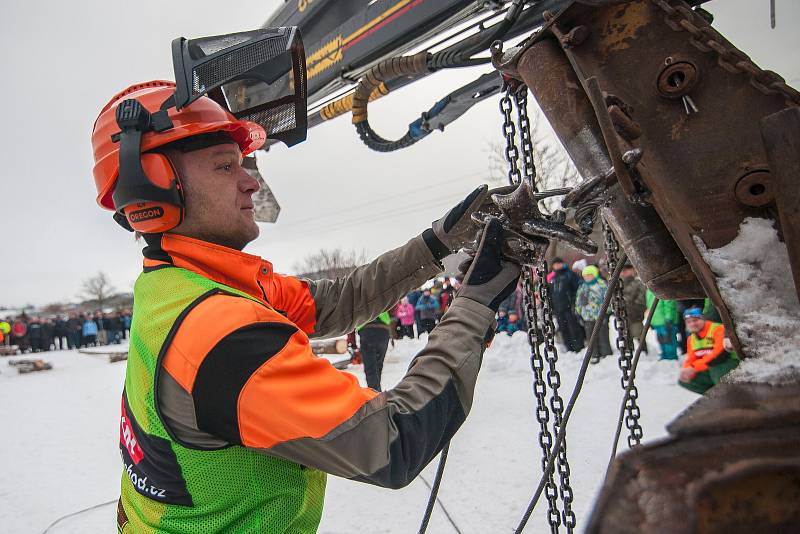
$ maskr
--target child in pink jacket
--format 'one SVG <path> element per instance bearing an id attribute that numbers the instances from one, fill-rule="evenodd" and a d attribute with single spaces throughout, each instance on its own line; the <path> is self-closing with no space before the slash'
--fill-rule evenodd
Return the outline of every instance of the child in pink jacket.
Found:
<path id="1" fill-rule="evenodd" d="M 404 297 L 397 306 L 395 316 L 400 320 L 400 338 L 407 336 L 412 339 L 414 338 L 414 330 L 413 326 L 415 322 L 414 311 L 414 306 L 410 304 L 407 297 Z"/>

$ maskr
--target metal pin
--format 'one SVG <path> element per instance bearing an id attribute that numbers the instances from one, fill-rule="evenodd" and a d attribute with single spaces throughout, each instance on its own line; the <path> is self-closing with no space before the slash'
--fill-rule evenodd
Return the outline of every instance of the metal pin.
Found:
<path id="1" fill-rule="evenodd" d="M 683 95 L 682 99 L 687 115 L 691 115 L 691 113 L 697 113 L 700 111 L 689 95 Z"/>
<path id="2" fill-rule="evenodd" d="M 770 0 L 770 20 L 771 28 L 775 30 L 776 24 L 776 4 L 775 0 Z"/>

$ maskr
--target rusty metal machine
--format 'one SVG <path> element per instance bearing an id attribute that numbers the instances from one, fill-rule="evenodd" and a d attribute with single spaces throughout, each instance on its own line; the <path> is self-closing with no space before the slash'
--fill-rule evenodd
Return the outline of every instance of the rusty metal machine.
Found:
<path id="1" fill-rule="evenodd" d="M 795 292 L 800 295 L 800 96 L 775 73 L 763 70 L 713 28 L 706 13 L 678 0 L 576 0 L 559 14 L 545 13 L 545 25 L 517 47 L 504 51 L 499 42 L 493 49 L 493 63 L 505 77 L 527 85 L 585 180 L 564 198 L 563 208 L 575 210 L 575 220 L 581 227 L 592 228 L 595 217 L 603 217 L 647 286 L 660 298 L 679 299 L 709 296 L 719 310 L 735 348 L 745 358 L 758 356 L 761 334 L 749 331 L 734 292 L 722 289 L 719 272 L 710 264 L 708 252 L 729 246 L 749 217 L 772 221 L 791 267 Z M 790 532 L 800 530 L 800 373 L 794 367 L 775 380 L 720 384 L 668 427 L 670 437 L 657 443 L 636 447 L 616 458 L 587 526 L 587 532 Z M 788 307 L 788 319 L 800 321 L 799 307 Z"/>
<path id="2" fill-rule="evenodd" d="M 512 235 L 506 252 L 525 265 L 526 313 L 542 452 L 543 479 L 516 532 L 522 532 L 540 495 L 546 495 L 550 532 L 576 529 L 565 440 L 566 426 L 579 386 L 566 404 L 559 394 L 558 354 L 547 283 L 538 284 L 540 311 L 535 304 L 536 283 L 547 275 L 547 246 L 555 240 L 590 255 L 599 248 L 590 236 L 603 233 L 611 278 L 603 312 L 613 306 L 624 397 L 618 430 L 625 421 L 630 449 L 614 460 L 586 528 L 587 532 L 800 532 L 800 336 L 776 343 L 777 328 L 800 330 L 800 94 L 775 73 L 763 70 L 710 25 L 713 17 L 701 8 L 706 0 L 559 0 L 423 1 L 393 0 L 384 2 L 327 2 L 286 4 L 270 22 L 298 24 L 309 39 L 310 126 L 351 111 L 356 132 L 371 149 L 385 152 L 406 148 L 458 118 L 475 103 L 505 90 L 501 103 L 510 186 L 497 191 L 475 223 L 498 216 Z M 661 299 L 710 298 L 721 315 L 734 350 L 743 358 L 769 360 L 775 372 L 760 377 L 739 373 L 739 379 L 718 385 L 669 426 L 670 438 L 643 446 L 634 378 L 639 352 L 634 356 L 627 328 L 619 271 L 627 257 L 645 284 Z M 368 102 L 441 69 L 488 63 L 480 54 L 489 48 L 495 70 L 440 100 L 411 124 L 401 140 L 385 140 L 368 125 Z M 553 191 L 538 191 L 526 105 L 528 93 L 534 97 L 584 180 L 576 188 Z M 762 254 L 776 257 L 794 284 L 766 279 L 759 287 L 761 301 L 777 303 L 769 321 L 756 327 L 752 320 L 753 304 L 738 293 L 748 277 L 770 278 L 769 258 L 737 258 L 747 239 L 762 240 Z M 399 56 L 439 32 L 452 29 L 474 16 L 473 35 L 464 37 L 465 28 L 413 55 Z M 563 195 L 560 210 L 539 210 L 540 199 Z M 532 32 L 517 46 L 503 51 L 503 40 Z M 420 533 L 425 531 L 435 495 L 434 489 Z M 754 225 L 775 234 L 746 233 Z M 745 272 L 729 277 L 726 268 Z M 588 352 L 578 382 L 585 375 Z"/>

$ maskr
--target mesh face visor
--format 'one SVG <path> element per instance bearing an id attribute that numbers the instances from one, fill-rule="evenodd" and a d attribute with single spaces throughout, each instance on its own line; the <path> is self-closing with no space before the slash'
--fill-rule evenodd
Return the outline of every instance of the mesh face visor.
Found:
<path id="1" fill-rule="evenodd" d="M 182 38 L 175 39 L 172 44 L 173 63 L 177 86 L 175 96 L 176 108 L 180 109 L 206 94 L 227 108 L 236 118 L 261 124 L 269 138 L 279 140 L 290 146 L 305 140 L 307 127 L 306 106 L 306 78 L 305 55 L 299 31 L 296 27 L 278 27 L 189 40 Z"/>

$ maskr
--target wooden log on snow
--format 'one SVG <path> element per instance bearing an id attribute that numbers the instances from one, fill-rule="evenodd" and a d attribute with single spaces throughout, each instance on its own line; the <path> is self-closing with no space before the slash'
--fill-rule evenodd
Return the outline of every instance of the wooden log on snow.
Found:
<path id="1" fill-rule="evenodd" d="M 19 345 L 9 345 L 11 346 L 0 345 L 0 356 L 9 356 L 17 354 L 19 351 Z"/>
<path id="2" fill-rule="evenodd" d="M 23 374 L 27 373 L 52 369 L 52 364 L 41 359 L 22 359 L 22 360 L 9 361 L 9 365 L 17 368 L 19 374 Z"/>
<path id="3" fill-rule="evenodd" d="M 347 341 L 343 338 L 339 338 L 337 339 L 315 340 L 310 341 L 311 348 L 314 353 L 318 355 L 323 354 L 344 354 L 347 350 Z"/>

